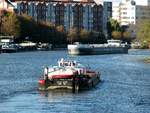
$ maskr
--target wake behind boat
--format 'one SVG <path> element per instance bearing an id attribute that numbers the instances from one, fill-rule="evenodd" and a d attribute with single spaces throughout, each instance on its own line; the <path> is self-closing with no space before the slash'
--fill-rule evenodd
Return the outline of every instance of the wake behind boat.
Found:
<path id="1" fill-rule="evenodd" d="M 82 64 L 75 62 L 77 61 L 67 60 L 62 59 L 58 61 L 58 65 L 54 66 L 46 67 L 44 70 L 44 75 L 43 79 L 40 79 L 39 82 L 39 90 L 44 90 L 61 89 L 69 89 L 73 91 L 74 92 L 78 92 L 80 90 L 88 89 L 93 87 L 97 85 L 99 83 L 100 79 L 100 73 L 92 70 L 88 67 L 82 65 Z"/>

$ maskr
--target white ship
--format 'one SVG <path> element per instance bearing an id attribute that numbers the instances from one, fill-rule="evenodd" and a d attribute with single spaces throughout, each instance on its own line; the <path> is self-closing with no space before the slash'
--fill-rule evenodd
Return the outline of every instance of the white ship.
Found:
<path id="1" fill-rule="evenodd" d="M 115 54 L 128 53 L 128 48 L 129 48 L 127 44 L 123 43 L 119 40 L 108 40 L 106 44 L 81 44 L 77 42 L 73 44 L 68 45 L 68 53 L 72 55 L 87 55 L 102 54 Z"/>

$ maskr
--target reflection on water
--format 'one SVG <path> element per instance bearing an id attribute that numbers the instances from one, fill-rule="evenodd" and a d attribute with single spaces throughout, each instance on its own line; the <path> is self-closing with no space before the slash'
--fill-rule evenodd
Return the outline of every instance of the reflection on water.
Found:
<path id="1" fill-rule="evenodd" d="M 0 113 L 148 113 L 150 110 L 150 69 L 150 64 L 146 64 L 142 61 L 143 57 L 146 57 L 150 55 L 150 50 L 130 50 L 128 54 L 103 55 L 81 56 L 68 56 L 67 51 L 50 51 L 17 53 L 7 54 L 1 54 L 0 57 Z M 71 58 L 80 62 L 84 64 L 89 64 L 93 68 L 101 72 L 101 76 L 102 82 L 100 83 L 94 88 L 90 90 L 80 92 L 75 94 L 68 90 L 61 91 L 59 90 L 43 92 L 37 90 L 38 84 L 37 82 L 41 76 L 43 66 L 48 65 L 52 65 L 56 63 L 58 59 L 63 58 Z"/>
<path id="2" fill-rule="evenodd" d="M 48 101 L 48 102 L 52 102 L 59 97 L 64 97 L 74 95 L 74 92 L 73 94 L 71 90 L 59 89 L 61 90 L 57 89 L 57 90 L 47 91 L 39 91 L 39 93 L 41 97 L 45 97 Z"/>

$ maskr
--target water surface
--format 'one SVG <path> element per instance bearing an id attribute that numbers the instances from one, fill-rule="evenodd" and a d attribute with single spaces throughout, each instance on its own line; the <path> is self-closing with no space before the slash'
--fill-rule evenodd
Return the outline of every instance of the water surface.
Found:
<path id="1" fill-rule="evenodd" d="M 46 51 L 30 52 L 18 53 L 4 54 L 0 54 L 0 113 L 149 113 L 150 111 L 150 64 L 147 64 L 142 61 L 144 57 L 150 56 L 150 50 L 130 50 L 128 54 L 113 54 L 109 55 L 75 56 L 71 56 L 67 54 L 67 51 Z M 37 81 L 41 76 L 43 67 L 47 65 L 53 65 L 61 58 L 68 58 L 74 59 L 81 62 L 81 63 L 88 64 L 93 68 L 100 71 L 101 75 L 102 82 L 95 87 L 91 90 L 82 92 L 75 94 L 65 91 L 43 92 L 39 92 L 37 89 L 38 86 Z"/>

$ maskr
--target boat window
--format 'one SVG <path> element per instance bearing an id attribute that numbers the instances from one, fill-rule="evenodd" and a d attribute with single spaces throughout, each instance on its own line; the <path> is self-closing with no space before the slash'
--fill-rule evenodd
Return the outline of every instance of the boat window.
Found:
<path id="1" fill-rule="evenodd" d="M 49 72 L 54 71 L 54 68 L 49 68 L 48 70 Z"/>
<path id="2" fill-rule="evenodd" d="M 118 40 L 108 40 L 108 43 L 120 43 L 122 41 Z"/>

